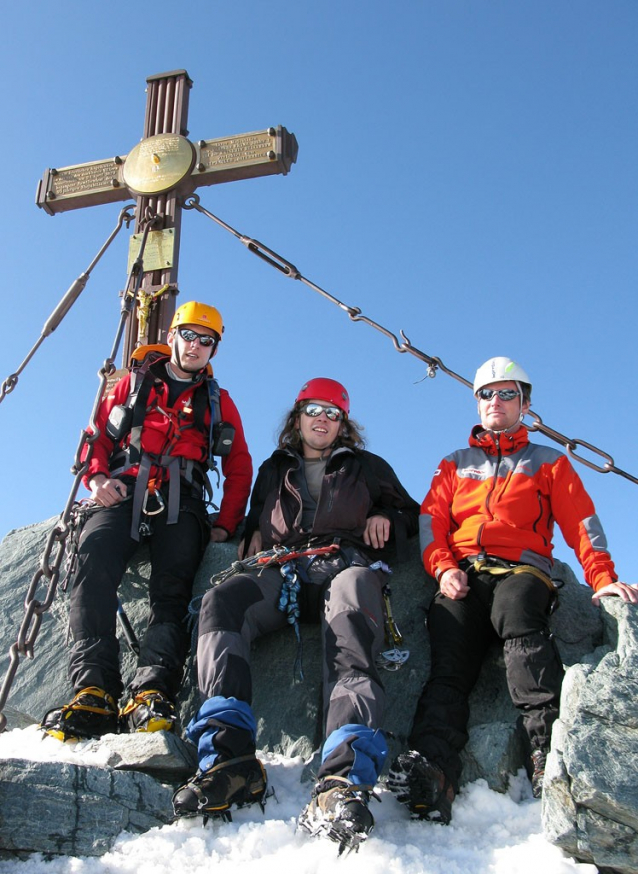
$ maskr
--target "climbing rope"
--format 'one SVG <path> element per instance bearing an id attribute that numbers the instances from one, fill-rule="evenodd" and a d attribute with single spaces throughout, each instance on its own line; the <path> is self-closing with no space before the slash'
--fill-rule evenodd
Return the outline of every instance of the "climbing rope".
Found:
<path id="1" fill-rule="evenodd" d="M 391 341 L 396 351 L 400 353 L 409 353 L 428 365 L 427 377 L 434 378 L 439 370 L 471 389 L 472 383 L 446 366 L 440 358 L 431 356 L 412 345 L 403 330 L 400 331 L 401 343 L 395 334 L 382 325 L 363 314 L 360 308 L 346 304 L 302 275 L 293 264 L 271 249 L 254 239 L 244 235 L 202 206 L 198 195 L 194 194 L 187 198 L 184 204 L 184 209 L 193 209 L 204 215 L 234 236 L 251 252 L 289 278 L 300 281 L 308 287 L 343 310 L 352 321 L 365 323 L 381 333 Z M 584 440 L 569 437 L 545 424 L 538 414 L 530 410 L 527 414 L 533 420 L 532 424 L 524 423 L 529 431 L 538 431 L 550 439 L 562 445 L 571 458 L 597 472 L 606 473 L 613 472 L 638 485 L 638 478 L 616 466 L 613 457 L 605 451 Z M 603 459 L 601 464 L 581 456 L 577 451 L 580 447 Z"/>
<path id="2" fill-rule="evenodd" d="M 7 721 L 3 711 L 22 655 L 33 658 L 35 644 L 44 613 L 49 610 L 54 599 L 60 578 L 67 542 L 77 518 L 76 497 L 82 479 L 88 469 L 94 445 L 100 434 L 96 424 L 96 417 L 109 377 L 115 370 L 115 359 L 131 312 L 137 300 L 143 276 L 143 255 L 149 233 L 158 218 L 147 211 L 144 230 L 139 253 L 131 268 L 122 298 L 120 318 L 111 352 L 98 372 L 99 383 L 87 429 L 82 430 L 80 439 L 71 471 L 74 475 L 74 481 L 63 512 L 49 534 L 39 566 L 30 583 L 25 600 L 25 611 L 16 642 L 10 647 L 9 654 L 10 661 L 0 691 L 0 732 L 5 730 Z M 55 329 L 79 294 L 86 283 L 89 274 L 124 222 L 133 218 L 126 207 L 120 214 L 118 226 L 89 268 L 71 287 L 47 324 L 51 326 L 47 333 L 43 332 L 41 340 Z M 36 597 L 41 586 L 46 586 L 43 599 Z M 23 368 L 37 347 L 38 343 L 20 369 Z M 126 629 L 125 623 L 120 615 L 120 620 Z"/>

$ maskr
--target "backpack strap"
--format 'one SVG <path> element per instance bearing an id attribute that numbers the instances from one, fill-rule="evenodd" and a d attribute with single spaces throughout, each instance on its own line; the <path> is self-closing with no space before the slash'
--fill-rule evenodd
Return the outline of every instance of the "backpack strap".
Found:
<path id="1" fill-rule="evenodd" d="M 132 414 L 128 455 L 130 465 L 139 464 L 142 456 L 141 437 L 143 427 L 147 412 L 148 399 L 152 388 L 155 383 L 155 378 L 147 366 L 143 366 L 131 374 L 134 385 L 127 401 L 127 405 L 132 409 Z"/>

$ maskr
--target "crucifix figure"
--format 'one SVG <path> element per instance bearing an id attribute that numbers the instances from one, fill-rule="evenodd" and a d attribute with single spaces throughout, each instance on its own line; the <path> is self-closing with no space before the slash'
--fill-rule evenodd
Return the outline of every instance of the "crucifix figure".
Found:
<path id="1" fill-rule="evenodd" d="M 143 275 L 138 308 L 129 321 L 125 340 L 124 359 L 126 363 L 137 344 L 164 342 L 175 309 L 182 207 L 184 202 L 198 187 L 260 176 L 288 173 L 297 156 L 298 147 L 295 136 L 281 126 L 219 139 L 189 141 L 187 126 L 189 93 L 192 83 L 185 69 L 151 76 L 147 80 L 147 100 L 143 139 L 126 155 L 46 171 L 38 186 L 35 203 L 51 215 L 87 206 L 136 199 L 136 221 L 129 256 L 130 264 L 138 256 L 142 229 L 150 216 L 154 217 L 153 229 L 149 234 L 144 256 Z"/>

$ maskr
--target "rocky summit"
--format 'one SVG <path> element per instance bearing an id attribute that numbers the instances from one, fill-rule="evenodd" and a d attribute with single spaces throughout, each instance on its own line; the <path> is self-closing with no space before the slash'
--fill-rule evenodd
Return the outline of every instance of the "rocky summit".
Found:
<path id="1" fill-rule="evenodd" d="M 638 610 L 614 598 L 604 599 L 600 609 L 591 604 L 591 591 L 579 583 L 569 567 L 557 561 L 553 576 L 560 587 L 559 608 L 552 616 L 552 629 L 567 670 L 561 709 L 546 773 L 542 812 L 545 836 L 575 858 L 598 865 L 603 870 L 638 874 Z M 171 820 L 171 792 L 196 766 L 195 750 L 180 737 L 161 732 L 149 735 L 112 735 L 91 743 L 95 766 L 41 760 L 34 749 L 33 760 L 9 757 L 0 764 L 0 851 L 14 858 L 32 852 L 73 855 L 103 855 L 122 831 L 141 832 Z M 317 626 L 302 625 L 304 681 L 294 671 L 297 643 L 292 630 L 257 641 L 253 651 L 254 709 L 258 724 L 258 745 L 262 749 L 307 759 L 305 777 L 312 780 L 322 736 L 320 642 Z M 423 573 L 417 540 L 413 540 L 408 561 L 395 565 L 390 587 L 393 613 L 410 658 L 400 670 L 384 674 L 390 759 L 406 745 L 416 701 L 429 671 L 429 651 L 425 620 L 436 584 Z M 517 714 L 509 699 L 501 648 L 493 647 L 471 700 L 470 739 L 464 754 L 464 781 L 482 778 L 496 791 L 506 791 L 510 776 L 524 766 L 522 745 L 516 727 Z M 9 731 L 39 721 L 47 710 L 71 699 L 67 673 L 68 596 L 61 585 L 41 622 L 31 659 L 20 656 L 4 711 Z M 0 647 L 2 676 L 10 667 L 9 650 L 16 641 L 25 616 L 25 598 L 39 566 L 54 519 L 9 533 L 0 546 Z M 125 612 L 138 637 L 143 633 L 147 609 L 148 552 L 142 546 L 119 591 Z M 195 637 L 198 601 L 216 574 L 236 561 L 236 542 L 210 545 L 196 579 L 191 625 Z M 179 703 L 181 725 L 185 725 L 198 707 L 196 668 L 191 654 Z M 121 645 L 124 681 L 132 675 L 135 656 L 122 636 Z M 48 591 L 45 577 L 29 595 L 42 603 Z"/>

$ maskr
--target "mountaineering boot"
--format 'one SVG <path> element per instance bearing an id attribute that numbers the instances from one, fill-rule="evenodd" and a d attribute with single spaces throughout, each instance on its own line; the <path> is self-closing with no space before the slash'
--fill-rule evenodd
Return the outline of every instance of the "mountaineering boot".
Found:
<path id="1" fill-rule="evenodd" d="M 450 823 L 452 815 L 451 811 L 455 793 L 449 781 L 441 769 L 416 751 L 411 751 L 399 755 L 391 765 L 387 782 L 388 787 L 399 801 L 407 806 L 414 818 L 440 823 L 446 825 Z"/>
<path id="2" fill-rule="evenodd" d="M 312 798 L 299 817 L 298 825 L 313 835 L 325 836 L 339 844 L 339 856 L 345 851 L 358 850 L 360 844 L 368 837 L 374 826 L 374 819 L 368 807 L 372 786 L 357 785 L 342 777 L 331 776 L 323 779 L 314 788 Z"/>
<path id="3" fill-rule="evenodd" d="M 133 693 L 119 714 L 121 730 L 125 732 L 141 732 L 174 731 L 177 717 L 174 704 L 162 691 L 150 689 L 144 689 Z"/>
<path id="4" fill-rule="evenodd" d="M 540 798 L 542 794 L 547 756 L 547 751 L 540 749 L 536 749 L 531 756 L 529 772 L 532 788 L 532 794 L 534 798 Z"/>
<path id="5" fill-rule="evenodd" d="M 238 808 L 255 803 L 259 804 L 263 813 L 267 791 L 267 779 L 265 770 L 261 762 L 253 755 L 226 760 L 203 772 L 199 772 L 175 792 L 172 799 L 175 817 L 203 815 L 205 823 L 209 817 L 220 817 L 231 822 L 230 808 L 233 804 Z"/>
<path id="6" fill-rule="evenodd" d="M 78 692 L 70 703 L 47 712 L 40 725 L 47 734 L 61 741 L 98 738 L 106 734 L 116 733 L 118 729 L 118 716 L 116 703 L 112 696 L 99 687 L 88 687 Z"/>

